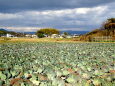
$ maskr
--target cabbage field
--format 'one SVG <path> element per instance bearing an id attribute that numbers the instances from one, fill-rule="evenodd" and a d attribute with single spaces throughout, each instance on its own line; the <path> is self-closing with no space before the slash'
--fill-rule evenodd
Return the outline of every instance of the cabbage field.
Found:
<path id="1" fill-rule="evenodd" d="M 0 86 L 115 86 L 115 43 L 45 43 L 39 42 L 41 43 L 10 43 L 0 44 Z"/>

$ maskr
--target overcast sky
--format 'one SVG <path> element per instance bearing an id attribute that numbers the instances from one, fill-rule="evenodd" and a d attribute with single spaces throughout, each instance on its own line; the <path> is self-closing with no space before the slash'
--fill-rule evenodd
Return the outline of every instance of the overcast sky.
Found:
<path id="1" fill-rule="evenodd" d="M 46 28 L 46 27 L 50 28 L 55 28 L 61 30 L 72 30 L 89 31 L 100 27 L 101 24 L 108 18 L 110 18 L 115 17 L 115 0 L 0 0 L 0 28 L 6 28 L 10 30 L 17 31 L 22 31 L 20 32 L 27 31 L 35 31 L 41 28 Z"/>

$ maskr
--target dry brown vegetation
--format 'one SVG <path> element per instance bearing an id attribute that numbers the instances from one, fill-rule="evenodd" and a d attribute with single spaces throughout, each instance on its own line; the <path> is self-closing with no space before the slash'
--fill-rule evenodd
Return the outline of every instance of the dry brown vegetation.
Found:
<path id="1" fill-rule="evenodd" d="M 78 40 L 80 39 L 78 38 L 61 38 L 63 39 L 59 38 L 12 38 L 9 40 L 0 40 L 0 43 L 8 43 L 12 42 L 10 43 L 21 42 L 80 42 Z"/>
<path id="2" fill-rule="evenodd" d="M 113 41 L 115 40 L 115 30 L 103 30 L 97 29 L 93 31 L 81 36 L 80 39 L 81 41 L 85 40 L 83 41 L 91 41 L 89 40 L 95 37 L 109 36 L 111 36 Z"/>
<path id="3" fill-rule="evenodd" d="M 91 39 L 93 39 L 95 37 L 100 37 L 104 36 L 108 37 L 108 36 L 112 37 L 112 40 L 115 41 L 115 18 L 109 18 L 111 19 L 106 19 L 108 20 L 104 22 L 100 28 L 101 29 L 96 29 L 86 34 L 81 36 L 80 39 L 81 41 L 85 40 L 83 41 L 91 41 Z"/>

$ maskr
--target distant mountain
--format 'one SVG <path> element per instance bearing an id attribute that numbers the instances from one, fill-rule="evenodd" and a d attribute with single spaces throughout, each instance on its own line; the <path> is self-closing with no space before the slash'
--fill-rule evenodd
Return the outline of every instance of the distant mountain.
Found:
<path id="1" fill-rule="evenodd" d="M 62 34 L 65 32 L 66 32 L 72 35 L 72 34 L 76 34 L 81 35 L 88 33 L 90 31 L 79 31 L 67 30 L 63 30 L 65 31 L 60 31 L 61 35 Z M 6 29 L 2 28 L 0 28 L 0 31 L 10 32 L 14 32 L 15 31 L 10 31 Z M 35 34 L 37 32 L 21 32 L 19 33 L 31 34 Z"/>
<path id="2" fill-rule="evenodd" d="M 66 30 L 64 31 L 60 31 L 61 35 L 62 34 L 65 32 L 66 32 L 72 35 L 72 34 L 76 34 L 81 35 L 88 33 L 90 31 L 74 31 L 70 30 Z M 26 34 L 35 34 L 37 32 L 23 32 Z"/>
<path id="3" fill-rule="evenodd" d="M 7 30 L 3 28 L 0 28 L 0 31 L 6 31 L 7 33 Z"/>
<path id="4" fill-rule="evenodd" d="M 23 32 L 26 34 L 35 34 L 37 32 Z"/>
<path id="5" fill-rule="evenodd" d="M 64 30 L 66 31 L 61 31 L 61 34 L 65 32 L 68 32 L 66 33 L 73 35 L 71 34 L 76 34 L 81 35 L 85 34 L 90 31 L 76 31 L 68 30 Z"/>

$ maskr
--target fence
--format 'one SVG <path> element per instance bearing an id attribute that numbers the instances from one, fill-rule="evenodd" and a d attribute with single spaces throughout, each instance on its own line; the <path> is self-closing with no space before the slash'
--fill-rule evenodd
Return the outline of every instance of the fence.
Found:
<path id="1" fill-rule="evenodd" d="M 90 40 L 96 42 L 101 41 L 113 41 L 113 37 L 109 36 L 102 36 L 100 37 L 95 37 Z"/>

